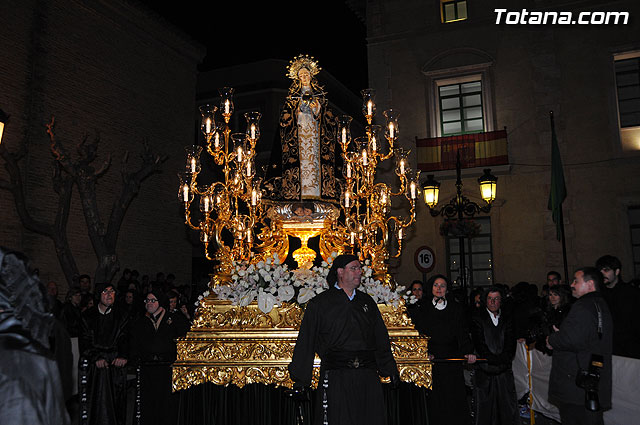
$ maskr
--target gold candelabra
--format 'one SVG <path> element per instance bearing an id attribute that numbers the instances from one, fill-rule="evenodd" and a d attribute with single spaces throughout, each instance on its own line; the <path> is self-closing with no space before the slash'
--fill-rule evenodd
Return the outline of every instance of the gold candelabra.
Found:
<path id="1" fill-rule="evenodd" d="M 408 162 L 409 152 L 395 146 L 399 136 L 398 113 L 391 109 L 384 111 L 385 127 L 373 123 L 376 110 L 374 89 L 363 90 L 363 113 L 367 123 L 364 136 L 351 138 L 351 116 L 337 117 L 337 135 L 343 161 L 339 213 L 333 218 L 293 224 L 287 228 L 287 222 L 275 223 L 272 215 L 265 213 L 267 209 L 262 199 L 262 179 L 256 176 L 255 157 L 255 146 L 260 136 L 259 122 L 261 114 L 257 112 L 246 113 L 247 127 L 245 133 L 231 133 L 229 122 L 233 112 L 233 88 L 222 88 L 220 107 L 205 105 L 200 108 L 202 117 L 201 126 L 206 145 L 188 147 L 185 172 L 179 174 L 180 182 L 179 199 L 184 205 L 186 225 L 199 231 L 207 259 L 219 261 L 218 274 L 229 276 L 234 261 L 256 262 L 275 251 L 282 255 L 282 247 L 288 247 L 287 235 L 301 237 L 304 252 L 297 252 L 296 260 L 307 268 L 315 256 L 305 245 L 308 238 L 319 234 L 323 239 L 321 246 L 326 251 L 332 247 L 341 252 L 349 251 L 359 254 L 361 259 L 371 259 L 371 266 L 377 278 L 388 282 L 387 260 L 401 255 L 405 229 L 415 221 L 415 207 L 419 192 L 419 171 L 413 173 Z M 223 179 L 208 185 L 199 185 L 197 180 L 201 170 L 201 156 L 203 149 L 211 156 L 215 164 L 222 169 Z M 395 193 L 389 184 L 376 180 L 378 166 L 383 162 L 395 158 L 394 174 L 399 178 L 399 188 Z M 408 201 L 409 211 L 408 216 L 392 215 L 392 202 L 398 198 Z M 201 219 L 194 224 L 191 207 L 197 195 Z M 210 246 L 213 242 L 216 248 L 214 257 L 210 253 Z M 395 240 L 397 247 L 394 254 L 390 253 Z"/>
<path id="2" fill-rule="evenodd" d="M 220 107 L 205 105 L 199 108 L 202 116 L 201 130 L 205 138 L 207 153 L 212 157 L 215 164 L 222 169 L 223 180 L 207 185 L 198 185 L 197 179 L 201 169 L 200 156 L 203 150 L 201 146 L 187 147 L 186 171 L 179 174 L 180 184 L 179 199 L 184 204 L 186 225 L 200 232 L 200 241 L 204 244 L 206 259 L 220 261 L 219 272 L 227 275 L 234 260 L 251 260 L 255 237 L 254 228 L 260 222 L 263 211 L 260 186 L 262 180 L 256 177 L 255 162 L 255 146 L 260 136 L 259 121 L 262 115 L 258 112 L 244 113 L 247 123 L 246 133 L 231 133 L 229 122 L 234 111 L 233 96 L 233 88 L 226 87 L 219 90 L 221 96 Z M 202 216 L 199 222 L 194 225 L 190 209 L 196 194 L 199 198 L 198 203 Z M 215 256 L 211 257 L 209 247 L 212 242 L 216 244 Z M 216 111 L 222 117 L 222 121 L 216 118 Z"/>
<path id="3" fill-rule="evenodd" d="M 378 277 L 387 277 L 387 260 L 391 257 L 398 257 L 401 253 L 405 229 L 415 221 L 415 207 L 419 192 L 418 184 L 420 171 L 412 172 L 408 162 L 409 151 L 394 147 L 399 135 L 398 113 L 392 109 L 384 110 L 385 124 L 383 131 L 382 126 L 373 124 L 376 109 L 374 89 L 362 90 L 363 102 L 362 112 L 367 122 L 365 131 L 366 135 L 352 139 L 350 128 L 352 117 L 346 115 L 338 118 L 338 136 L 344 165 L 343 170 L 344 182 L 341 197 L 341 205 L 345 220 L 340 226 L 340 232 L 346 236 L 345 245 L 352 247 L 353 252 L 359 252 L 361 258 L 370 258 L 374 272 Z M 390 185 L 376 180 L 377 167 L 383 162 L 395 157 L 394 174 L 400 179 L 399 191 L 394 192 Z M 409 206 L 409 213 L 407 217 L 391 215 L 393 198 L 407 199 Z M 390 254 L 390 235 L 394 235 L 397 242 L 396 254 Z M 383 154 L 383 140 L 387 140 L 388 152 Z"/>

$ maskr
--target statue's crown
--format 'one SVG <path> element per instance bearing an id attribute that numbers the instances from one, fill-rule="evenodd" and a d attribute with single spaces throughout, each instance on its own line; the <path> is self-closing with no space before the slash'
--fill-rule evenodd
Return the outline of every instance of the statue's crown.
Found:
<path id="1" fill-rule="evenodd" d="M 299 70 L 302 68 L 307 68 L 313 77 L 318 74 L 321 69 L 318 65 L 317 61 L 312 57 L 308 55 L 304 55 L 300 54 L 290 61 L 290 63 L 287 67 L 287 76 L 291 79 L 297 79 Z"/>

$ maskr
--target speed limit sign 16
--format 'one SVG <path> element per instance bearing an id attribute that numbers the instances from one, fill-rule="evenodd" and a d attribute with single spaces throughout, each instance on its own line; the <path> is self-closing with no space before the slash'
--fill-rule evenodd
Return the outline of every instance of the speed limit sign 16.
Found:
<path id="1" fill-rule="evenodd" d="M 434 269 L 435 263 L 435 256 L 434 252 L 430 247 L 426 246 L 422 246 L 416 250 L 414 258 L 415 264 L 418 270 L 424 273 L 427 273 Z"/>

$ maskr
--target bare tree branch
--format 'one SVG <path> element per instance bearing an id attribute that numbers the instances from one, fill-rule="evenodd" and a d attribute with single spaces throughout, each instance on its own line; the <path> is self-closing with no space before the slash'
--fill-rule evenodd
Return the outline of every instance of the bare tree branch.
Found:
<path id="1" fill-rule="evenodd" d="M 107 230 L 108 244 L 115 246 L 122 223 L 126 212 L 129 206 L 138 193 L 142 182 L 151 175 L 161 170 L 161 165 L 167 158 L 159 155 L 152 152 L 148 142 L 144 140 L 143 145 L 143 152 L 141 153 L 142 163 L 137 171 L 133 172 L 127 172 L 126 165 L 128 158 L 128 151 L 123 159 L 123 165 L 121 173 L 123 185 L 119 196 L 113 206 Z"/>
<path id="2" fill-rule="evenodd" d="M 11 181 L 1 187 L 11 192 L 14 198 L 15 207 L 24 226 L 29 230 L 45 236 L 51 237 L 53 233 L 52 226 L 42 221 L 35 219 L 30 213 L 27 204 L 23 182 L 18 163 L 14 154 L 10 153 L 4 145 L 0 144 L 0 155 L 3 159 L 5 163 L 5 168 L 8 172 Z M 24 156 L 22 153 L 20 156 Z"/>
<path id="3" fill-rule="evenodd" d="M 69 176 L 63 177 L 60 170 L 61 166 L 59 162 L 54 163 L 53 183 L 54 189 L 58 195 L 58 205 L 56 211 L 55 223 L 51 224 L 35 218 L 30 214 L 25 193 L 26 189 L 23 182 L 18 161 L 27 155 L 27 143 L 23 141 L 16 153 L 10 153 L 5 146 L 0 145 L 0 153 L 10 177 L 10 182 L 2 182 L 0 188 L 8 190 L 12 193 L 19 217 L 24 227 L 29 230 L 47 237 L 53 240 L 56 254 L 69 285 L 73 281 L 74 275 L 77 275 L 77 267 L 67 239 L 66 229 L 70 207 L 73 179 Z M 52 131 L 54 121 L 53 117 L 47 128 Z M 52 140 L 52 150 L 56 141 Z"/>
<path id="4" fill-rule="evenodd" d="M 110 153 L 99 169 L 95 169 L 92 165 L 97 156 L 100 139 L 98 134 L 92 141 L 86 134 L 77 146 L 78 159 L 74 160 L 69 156 L 61 143 L 56 139 L 54 131 L 55 119 L 54 116 L 46 126 L 50 141 L 50 149 L 54 159 L 52 179 L 53 189 L 58 195 L 55 221 L 52 225 L 36 219 L 29 213 L 25 196 L 25 190 L 20 171 L 18 161 L 27 154 L 26 143 L 22 144 L 18 152 L 13 154 L 7 151 L 5 145 L 0 145 L 0 156 L 4 161 L 9 174 L 9 181 L 0 180 L 0 188 L 12 192 L 20 219 L 26 228 L 50 238 L 54 241 L 57 256 L 67 279 L 70 284 L 79 271 L 67 239 L 67 225 L 70 212 L 73 186 L 77 187 L 88 232 L 98 263 L 95 274 L 95 282 L 110 281 L 119 268 L 118 257 L 116 251 L 117 238 L 128 207 L 136 196 L 143 180 L 161 169 L 161 165 L 167 158 L 153 153 L 147 142 L 143 142 L 142 162 L 139 168 L 133 172 L 127 172 L 128 152 L 123 157 L 121 174 L 122 180 L 122 187 L 110 213 L 109 222 L 106 228 L 101 220 L 96 195 L 96 183 L 99 177 L 107 171 L 111 162 Z"/>

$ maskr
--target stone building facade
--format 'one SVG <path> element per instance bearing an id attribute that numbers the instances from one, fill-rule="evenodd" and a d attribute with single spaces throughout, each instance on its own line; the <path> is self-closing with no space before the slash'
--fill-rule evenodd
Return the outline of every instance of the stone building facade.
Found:
<path id="1" fill-rule="evenodd" d="M 494 282 L 512 285 L 522 280 L 543 285 L 548 269 L 563 272 L 562 250 L 548 206 L 551 166 L 551 133 L 549 112 L 553 110 L 568 195 L 563 204 L 569 277 L 578 266 L 592 265 L 600 255 L 611 254 L 621 258 L 625 280 L 640 276 L 640 208 L 640 115 L 637 59 L 640 55 L 640 4 L 635 1 L 566 1 L 524 0 L 510 1 L 440 0 L 416 1 L 374 0 L 365 2 L 349 2 L 367 21 L 370 85 L 378 89 L 378 111 L 392 106 L 401 110 L 402 143 L 414 153 L 414 167 L 421 161 L 421 141 L 428 139 L 441 143 L 440 137 L 457 132 L 445 128 L 445 89 L 474 89 L 465 83 L 481 82 L 477 112 L 482 115 L 479 121 L 459 119 L 455 123 L 483 133 L 506 129 L 508 160 L 491 168 L 498 179 L 497 198 L 489 214 L 480 214 L 484 232 L 488 232 L 474 263 L 480 271 L 471 274 L 477 286 Z M 420 246 L 429 246 L 435 253 L 435 270 L 457 278 L 455 244 L 439 234 L 443 217 L 432 218 L 424 203 L 417 211 L 418 224 L 408 239 L 403 257 L 393 265 L 401 284 L 423 276 L 414 265 L 414 253 Z M 423 169 L 422 178 L 431 173 L 441 182 L 440 207 L 455 195 L 455 172 L 450 165 L 444 170 Z M 462 169 L 464 195 L 482 205 L 476 180 L 483 167 Z M 574 20 L 584 16 L 588 24 L 553 24 L 554 13 L 571 12 Z M 546 23 L 530 23 L 531 16 L 546 16 Z M 628 22 L 624 23 L 625 15 L 607 15 L 606 12 L 627 12 Z M 499 24 L 496 9 L 505 8 Z M 473 118 L 474 110 L 460 110 Z M 624 124 L 621 112 L 632 120 Z M 472 100 L 461 95 L 459 101 Z"/>
<path id="2" fill-rule="evenodd" d="M 160 172 L 146 179 L 124 218 L 117 242 L 117 251 L 121 269 L 133 268 L 154 278 L 156 272 L 175 273 L 178 283 L 191 278 L 191 249 L 177 197 L 178 180 L 175 172 L 183 166 L 185 145 L 192 145 L 195 135 L 194 109 L 198 63 L 204 58 L 205 49 L 137 3 L 127 1 L 27 0 L 3 7 L 0 17 L 0 50 L 4 53 L 0 65 L 0 108 L 10 115 L 1 144 L 14 153 L 25 142 L 28 154 L 20 161 L 29 212 L 39 220 L 54 222 L 57 198 L 52 185 L 52 155 L 45 126 L 55 115 L 55 135 L 74 156 L 76 147 L 86 134 L 91 141 L 99 133 L 98 169 L 111 154 L 111 165 L 97 183 L 97 198 L 102 221 L 106 223 L 121 186 L 122 158 L 129 152 L 128 167 L 132 170 L 139 166 L 142 142 L 146 140 L 154 152 L 167 157 Z M 0 245 L 23 251 L 31 258 L 42 279 L 58 281 L 63 295 L 67 286 L 51 240 L 22 227 L 10 192 L 0 189 Z M 74 188 L 68 224 L 68 237 L 80 273 L 94 274 L 97 265 L 76 188 Z M 8 173 L 3 167 L 0 171 L 0 181 L 8 181 Z"/>

